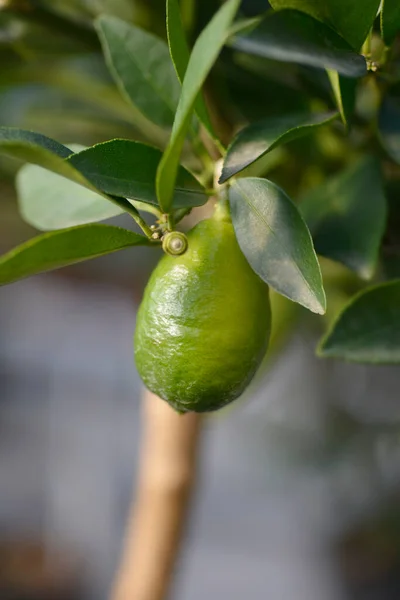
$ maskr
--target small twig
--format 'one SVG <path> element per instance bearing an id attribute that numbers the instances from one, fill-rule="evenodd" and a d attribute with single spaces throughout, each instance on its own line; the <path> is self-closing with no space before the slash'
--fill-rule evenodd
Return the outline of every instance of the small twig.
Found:
<path id="1" fill-rule="evenodd" d="M 182 534 L 190 496 L 195 478 L 201 420 L 199 415 L 194 413 L 179 415 L 167 404 L 149 392 L 144 395 L 143 418 L 143 436 L 141 448 L 140 469 L 137 487 L 136 500 L 132 505 L 127 527 L 125 545 L 111 600 L 164 600 L 168 590 Z"/>

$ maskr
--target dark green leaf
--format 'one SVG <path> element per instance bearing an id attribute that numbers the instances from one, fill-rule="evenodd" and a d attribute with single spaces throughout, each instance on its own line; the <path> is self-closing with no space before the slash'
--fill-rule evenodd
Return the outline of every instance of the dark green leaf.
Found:
<path id="1" fill-rule="evenodd" d="M 157 206 L 155 183 L 157 168 L 162 156 L 161 151 L 145 144 L 129 140 L 116 139 L 96 145 L 70 157 L 68 161 L 79 170 L 99 189 L 108 194 L 125 197 Z M 176 183 L 176 187 L 173 193 L 173 208 L 202 205 L 208 200 L 201 185 L 184 167 L 179 167 Z"/>
<path id="2" fill-rule="evenodd" d="M 331 29 L 308 15 L 294 10 L 284 10 L 274 13 L 269 13 L 256 28 L 246 35 L 235 37 L 233 44 L 235 48 L 256 55 L 277 60 L 297 63 L 321 68 L 332 69 L 348 77 L 360 77 L 366 74 L 366 63 L 364 57 L 354 52 L 348 43 Z"/>
<path id="3" fill-rule="evenodd" d="M 343 122 L 346 127 L 349 127 L 349 122 L 354 111 L 355 105 L 357 80 L 341 76 L 338 72 L 328 69 L 327 71 L 332 88 L 336 104 L 341 116 Z"/>
<path id="4" fill-rule="evenodd" d="M 219 54 L 227 38 L 230 26 L 236 13 L 241 0 L 228 0 L 215 15 L 202 32 L 195 43 L 184 78 L 182 86 L 182 91 L 169 143 L 158 168 L 156 186 L 160 206 L 164 212 L 168 213 L 171 207 L 177 171 L 185 137 L 190 121 L 195 102 L 204 82 Z"/>
<path id="5" fill-rule="evenodd" d="M 161 127 L 168 128 L 172 126 L 180 92 L 180 86 L 170 56 L 168 47 L 163 40 L 135 26 L 110 15 L 102 15 L 96 21 L 96 25 L 108 66 L 116 82 L 124 96 L 149 120 Z"/>
<path id="6" fill-rule="evenodd" d="M 41 134 L 16 128 L 0 127 L 0 152 L 8 155 L 23 161 L 30 162 L 61 174 L 68 173 L 67 177 L 72 177 L 72 171 L 75 178 L 79 179 L 80 174 L 75 172 L 70 166 L 66 165 L 64 159 L 73 154 L 72 150 Z"/>
<path id="7" fill-rule="evenodd" d="M 256 178 L 241 178 L 234 182 L 229 193 L 233 222 L 240 247 L 255 272 L 265 281 L 281 294 L 315 312 L 321 314 L 325 313 L 326 303 L 319 265 L 308 229 L 296 207 L 285 193 L 278 187 L 268 180 Z"/>
<path id="8" fill-rule="evenodd" d="M 372 277 L 375 271 L 381 240 L 385 229 L 386 215 L 386 202 L 379 162 L 374 157 L 365 157 L 355 165 L 348 168 L 337 176 L 329 180 L 308 195 L 300 205 L 300 209 L 311 231 L 317 253 L 342 263 L 365 279 Z"/>
<path id="9" fill-rule="evenodd" d="M 319 349 L 319 355 L 326 357 L 334 357 L 356 362 L 389 364 L 390 363 L 400 363 L 400 279 L 391 282 L 378 285 L 363 291 L 354 297 L 339 315 L 331 328 L 321 342 Z"/>
<path id="10" fill-rule="evenodd" d="M 90 224 L 43 234 L 15 248 L 0 258 L 0 286 L 32 275 L 69 265 L 117 251 L 134 245 L 149 245 L 154 244 L 148 238 L 130 231 L 117 227 L 100 224 Z"/>
<path id="11" fill-rule="evenodd" d="M 190 56 L 189 46 L 188 46 L 182 22 L 178 0 L 167 0 L 166 7 L 166 19 L 169 48 L 172 60 L 178 77 L 181 83 L 183 82 Z M 199 119 L 214 138 L 215 136 L 201 92 L 195 103 L 195 110 Z"/>
<path id="12" fill-rule="evenodd" d="M 100 192 L 79 169 L 78 171 L 69 161 L 65 160 L 73 154 L 72 150 L 43 135 L 21 129 L 13 128 L 0 127 L 0 152 L 21 160 L 26 161 L 47 169 L 81 185 L 95 192 Z M 130 212 L 131 204 L 123 198 L 110 197 L 105 194 L 102 195 L 125 211 Z"/>
<path id="13" fill-rule="evenodd" d="M 378 118 L 378 124 L 379 132 L 382 144 L 391 158 L 400 165 L 400 99 L 393 96 L 385 96 L 381 105 Z"/>
<path id="14" fill-rule="evenodd" d="M 337 117 L 337 113 L 310 114 L 302 113 L 297 113 L 265 119 L 252 124 L 240 131 L 227 150 L 219 183 L 222 183 L 239 172 L 271 150 L 283 144 L 312 132 L 314 128 L 328 123 Z"/>
<path id="15" fill-rule="evenodd" d="M 364 42 L 375 19 L 379 8 L 380 0 L 297 0 L 270 0 L 271 5 L 275 10 L 284 9 L 295 9 L 307 13 L 317 19 L 325 22 L 338 32 L 354 49 L 359 50 Z M 392 0 L 394 3 L 398 0 Z"/>
<path id="16" fill-rule="evenodd" d="M 383 0 L 381 12 L 381 30 L 383 39 L 386 45 L 390 46 L 394 41 L 396 36 L 400 31 L 400 4 L 399 0 Z"/>

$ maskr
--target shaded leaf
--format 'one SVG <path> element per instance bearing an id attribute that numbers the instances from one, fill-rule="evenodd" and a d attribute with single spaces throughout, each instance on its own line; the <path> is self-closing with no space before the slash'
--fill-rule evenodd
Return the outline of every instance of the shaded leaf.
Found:
<path id="1" fill-rule="evenodd" d="M 269 118 L 253 123 L 239 132 L 227 150 L 219 183 L 222 183 L 242 170 L 268 152 L 280 145 L 313 132 L 314 128 L 328 123 L 337 117 L 337 113 L 331 113 L 319 114 L 299 113 Z"/>
<path id="2" fill-rule="evenodd" d="M 389 46 L 394 42 L 396 36 L 400 31 L 400 2 L 397 0 L 383 0 L 381 12 L 381 29 L 382 37 L 386 45 Z"/>
<path id="3" fill-rule="evenodd" d="M 166 7 L 166 18 L 168 41 L 170 53 L 177 75 L 182 84 L 190 57 L 190 52 L 182 22 L 178 0 L 167 0 Z M 201 92 L 200 93 L 195 103 L 195 110 L 199 119 L 213 137 L 215 136 Z"/>
<path id="4" fill-rule="evenodd" d="M 338 72 L 328 69 L 327 71 L 333 92 L 336 104 L 341 116 L 343 122 L 346 127 L 348 127 L 352 114 L 354 113 L 356 96 L 356 90 L 357 80 L 341 76 Z"/>
<path id="5" fill-rule="evenodd" d="M 108 66 L 115 80 L 123 95 L 149 120 L 161 127 L 168 128 L 172 126 L 173 121 L 180 94 L 180 85 L 175 72 L 166 43 L 158 37 L 116 17 L 108 15 L 102 15 L 95 22 Z"/>
<path id="6" fill-rule="evenodd" d="M 285 193 L 277 186 L 268 180 L 256 178 L 241 178 L 234 182 L 230 189 L 229 194 L 233 223 L 240 247 L 255 272 L 265 281 L 281 294 L 315 312 L 321 314 L 325 313 L 326 303 L 318 261 L 312 243 L 311 237 L 306 225 L 296 207 Z"/>
<path id="7" fill-rule="evenodd" d="M 348 77 L 360 77 L 366 74 L 366 63 L 364 57 L 354 52 L 347 42 L 327 26 L 304 13 L 294 10 L 283 10 L 275 13 L 270 13 L 248 34 L 235 37 L 233 43 L 235 48 L 252 54 L 280 61 L 292 62 L 321 68 L 332 69 Z"/>
<path id="8" fill-rule="evenodd" d="M 183 81 L 181 94 L 169 143 L 158 168 L 156 186 L 159 203 L 163 211 L 167 213 L 171 207 L 177 172 L 186 132 L 189 126 L 192 112 L 197 98 L 202 86 L 227 38 L 230 27 L 241 0 L 228 0 L 214 16 L 199 36 L 194 46 Z"/>
<path id="9" fill-rule="evenodd" d="M 386 95 L 383 100 L 379 111 L 378 120 L 378 126 L 381 143 L 391 158 L 400 165 L 400 99 L 394 96 Z"/>
<path id="10" fill-rule="evenodd" d="M 387 364 L 400 362 L 400 279 L 391 282 L 378 285 L 363 291 L 354 297 L 339 315 L 326 335 L 321 342 L 318 352 L 322 356 L 340 358 L 351 361 L 368 363 Z"/>
<path id="11" fill-rule="evenodd" d="M 380 4 L 380 0 L 341 0 L 326 0 L 322 1 L 310 0 L 270 0 L 271 5 L 275 10 L 283 9 L 295 9 L 307 13 L 317 19 L 325 22 L 338 32 L 353 48 L 357 50 L 361 48 L 376 17 Z M 395 2 L 398 0 L 391 0 Z"/>
<path id="12" fill-rule="evenodd" d="M 79 153 L 71 155 L 68 161 L 75 167 L 84 173 L 89 180 L 99 189 L 108 194 L 125 197 L 158 206 L 155 188 L 155 183 L 157 168 L 162 157 L 161 151 L 148 145 L 130 140 L 117 139 L 98 144 Z M 201 185 L 184 167 L 179 167 L 176 182 L 176 187 L 173 193 L 173 208 L 202 205 L 208 200 Z"/>
<path id="13" fill-rule="evenodd" d="M 143 236 L 128 230 L 117 227 L 101 224 L 90 224 L 43 234 L 28 241 L 0 257 L 0 286 L 32 275 L 69 265 L 117 251 L 134 245 L 150 245 L 155 243 Z"/>
<path id="14" fill-rule="evenodd" d="M 374 157 L 366 157 L 336 176 L 330 179 L 309 194 L 300 205 L 300 209 L 311 231 L 317 253 L 342 263 L 362 277 L 367 279 L 373 277 L 378 259 L 380 245 L 385 228 L 386 216 L 386 201 L 379 162 Z"/>

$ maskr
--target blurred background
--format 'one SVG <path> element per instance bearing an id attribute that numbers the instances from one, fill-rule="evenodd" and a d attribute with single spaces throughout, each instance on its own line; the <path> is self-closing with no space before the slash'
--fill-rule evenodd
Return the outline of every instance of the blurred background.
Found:
<path id="1" fill-rule="evenodd" d="M 315 345 L 327 322 L 274 295 L 274 338 L 263 369 L 247 394 L 234 405 L 207 419 L 201 455 L 200 479 L 171 597 L 177 600 L 265 598 L 284 600 L 388 600 L 400 598 L 400 369 L 351 365 L 314 358 Z M 141 385 L 133 363 L 132 344 L 136 310 L 147 278 L 159 256 L 156 249 L 136 248 L 1 288 L 0 296 L 0 600 L 106 600 L 120 554 L 125 522 L 138 463 Z M 149 140 L 108 74 L 91 20 L 101 12 L 115 14 L 165 38 L 163 0 L 15 0 L 0 0 L 0 124 L 35 130 L 66 143 L 91 144 L 117 137 Z M 279 65 L 225 49 L 211 77 L 209 92 L 222 136 L 256 118 L 312 105 L 333 107 L 326 74 L 300 66 Z M 296 198 L 331 172 L 335 172 L 362 143 L 363 129 L 355 127 L 349 143 L 340 128 L 323 128 L 310 140 L 292 143 L 269 155 L 264 171 Z M 35 230 L 20 219 L 13 180 L 19 163 L 0 157 L 0 248 L 2 252 L 35 235 Z M 361 283 L 343 268 L 324 261 L 329 304 L 328 320 Z M 218 7 L 218 0 L 204 0 L 195 4 L 187 1 L 186 28 L 192 39 Z M 359 96 L 359 112 L 366 115 L 374 103 L 374 91 L 367 81 Z M 269 8 L 265 0 L 246 0 L 241 8 L 245 17 Z M 390 270 L 399 269 L 400 259 L 391 255 Z M 130 227 L 130 218 L 120 217 L 112 221 Z"/>

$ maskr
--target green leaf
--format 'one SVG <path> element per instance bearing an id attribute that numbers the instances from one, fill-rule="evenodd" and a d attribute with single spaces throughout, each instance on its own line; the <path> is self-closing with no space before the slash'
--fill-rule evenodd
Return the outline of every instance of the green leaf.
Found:
<path id="1" fill-rule="evenodd" d="M 157 198 L 155 188 L 157 168 L 162 157 L 161 151 L 148 145 L 130 140 L 117 139 L 95 145 L 77 154 L 72 154 L 68 160 L 74 167 L 83 172 L 88 179 L 99 189 L 108 194 L 125 197 L 157 206 Z M 201 185 L 184 167 L 179 167 L 176 182 L 176 187 L 173 193 L 173 207 L 177 208 L 203 205 L 208 200 Z"/>
<path id="2" fill-rule="evenodd" d="M 327 72 L 333 92 L 336 104 L 341 116 L 343 123 L 348 128 L 351 117 L 354 112 L 356 96 L 356 88 L 357 82 L 356 80 L 341 76 L 337 71 L 328 69 Z"/>
<path id="3" fill-rule="evenodd" d="M 325 313 L 326 303 L 319 264 L 312 243 L 311 237 L 306 225 L 296 207 L 282 189 L 268 180 L 256 178 L 241 178 L 234 182 L 229 193 L 233 223 L 240 247 L 255 272 L 266 282 L 281 294 L 315 312 L 321 314 Z"/>
<path id="4" fill-rule="evenodd" d="M 379 163 L 375 158 L 367 156 L 312 191 L 300 204 L 300 209 L 311 231 L 317 253 L 342 263 L 365 279 L 371 278 L 375 272 L 381 242 L 385 227 L 387 210 L 382 177 Z"/>
<path id="5" fill-rule="evenodd" d="M 18 194 L 19 211 L 24 220 L 38 229 L 45 231 L 64 228 L 102 220 L 121 214 L 123 210 L 96 193 L 52 172 L 32 164 L 26 164 L 19 171 L 16 178 L 16 186 Z M 69 144 L 71 151 L 78 152 L 86 148 L 77 144 Z"/>
<path id="6" fill-rule="evenodd" d="M 382 37 L 386 45 L 389 46 L 394 42 L 396 36 L 400 31 L 400 4 L 398 0 L 383 0 L 381 12 L 381 29 Z"/>
<path id="7" fill-rule="evenodd" d="M 219 54 L 227 38 L 230 27 L 241 0 L 228 0 L 214 16 L 202 32 L 195 43 L 183 81 L 181 94 L 169 143 L 158 168 L 156 186 L 160 206 L 164 212 L 168 213 L 171 207 L 176 176 L 186 132 L 190 123 L 191 116 L 196 100 L 204 82 Z"/>
<path id="8" fill-rule="evenodd" d="M 319 354 L 324 357 L 334 357 L 356 362 L 383 364 L 400 363 L 400 279 L 390 282 L 371 287 L 355 296 L 339 315 L 326 335 L 322 340 L 318 350 Z"/>
<path id="9" fill-rule="evenodd" d="M 396 163 L 400 164 L 400 102 L 399 98 L 393 95 L 392 96 L 386 95 L 383 100 L 379 111 L 378 120 L 378 127 L 380 139 L 383 146 L 389 155 Z"/>
<path id="10" fill-rule="evenodd" d="M 33 163 L 53 171 L 63 174 L 64 168 L 68 175 L 72 174 L 72 169 L 65 165 L 64 159 L 71 155 L 73 151 L 52 139 L 38 133 L 33 132 L 16 128 L 0 127 L 0 151 L 14 158 L 24 161 Z M 79 179 L 79 173 L 75 176 Z"/>
<path id="11" fill-rule="evenodd" d="M 22 167 L 17 174 L 16 181 L 20 214 L 25 221 L 40 230 L 45 231 L 59 229 L 107 219 L 123 213 L 123 209 L 108 201 L 104 197 L 61 176 L 35 165 L 27 164 Z"/>
<path id="12" fill-rule="evenodd" d="M 270 0 L 270 4 L 275 10 L 284 9 L 296 9 L 306 13 L 317 19 L 326 23 L 335 30 L 356 50 L 360 49 L 370 30 L 377 15 L 380 3 L 380 0 L 327 0 L 320 1 L 316 0 Z M 398 0 L 392 0 L 394 3 Z"/>
<path id="13" fill-rule="evenodd" d="M 69 161 L 65 160 L 73 154 L 72 150 L 47 137 L 37 133 L 15 128 L 0 127 L 0 152 L 21 160 L 32 163 L 58 174 L 95 192 L 100 192 L 79 169 L 78 171 Z M 111 197 L 103 194 L 107 199 L 128 212 L 132 212 L 133 209 L 129 202 L 123 198 Z"/>
<path id="14" fill-rule="evenodd" d="M 90 224 L 43 234 L 28 241 L 0 257 L 0 286 L 29 276 L 48 271 L 114 252 L 129 247 L 139 245 L 151 245 L 155 243 L 143 236 L 128 230 L 117 227 L 101 224 Z"/>
<path id="15" fill-rule="evenodd" d="M 170 53 L 177 75 L 181 83 L 183 82 L 190 56 L 190 52 L 182 22 L 178 0 L 167 0 L 166 7 L 166 18 L 168 41 Z M 195 110 L 198 117 L 201 122 L 213 137 L 215 136 L 212 125 L 210 121 L 201 91 L 195 103 Z"/>
<path id="16" fill-rule="evenodd" d="M 280 61 L 292 62 L 316 67 L 335 70 L 348 77 L 360 77 L 366 74 L 366 63 L 364 57 L 354 52 L 347 42 L 327 26 L 304 13 L 293 10 L 283 10 L 275 13 L 269 13 L 250 33 L 234 38 L 233 44 L 236 49 L 252 54 Z"/>
<path id="17" fill-rule="evenodd" d="M 180 85 L 175 72 L 166 43 L 158 37 L 120 19 L 109 15 L 102 15 L 95 22 L 108 66 L 123 95 L 148 119 L 162 128 L 171 128 L 180 94 Z"/>
<path id="18" fill-rule="evenodd" d="M 337 113 L 330 113 L 319 114 L 299 113 L 267 118 L 261 121 L 253 123 L 239 132 L 227 150 L 219 183 L 224 182 L 270 151 L 280 145 L 311 133 L 317 127 L 328 123 L 337 117 Z"/>

